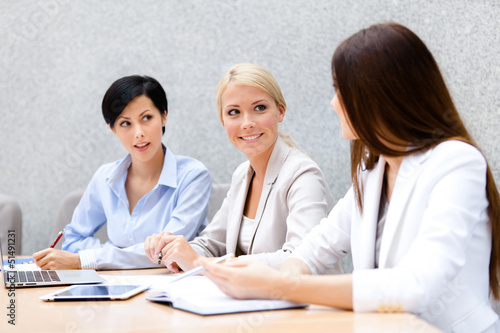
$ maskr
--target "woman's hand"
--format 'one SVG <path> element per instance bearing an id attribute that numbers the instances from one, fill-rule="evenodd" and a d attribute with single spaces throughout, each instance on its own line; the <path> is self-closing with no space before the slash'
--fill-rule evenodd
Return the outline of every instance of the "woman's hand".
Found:
<path id="1" fill-rule="evenodd" d="M 47 248 L 47 249 L 34 253 L 33 256 L 35 262 L 37 266 L 44 270 L 67 269 L 81 269 L 81 264 L 79 254 L 52 248 Z"/>
<path id="2" fill-rule="evenodd" d="M 172 233 L 163 231 L 157 234 L 156 233 L 146 238 L 144 245 L 145 249 L 145 252 L 148 258 L 154 263 L 158 263 L 158 259 L 159 251 L 157 251 L 158 245 L 159 242 L 162 237 L 166 235 L 173 235 Z"/>
<path id="3" fill-rule="evenodd" d="M 285 283 L 286 279 L 286 275 L 264 264 L 257 261 L 247 260 L 233 260 L 229 262 L 220 264 L 215 263 L 207 258 L 199 258 L 195 264 L 205 266 L 207 269 L 203 274 L 211 280 L 227 295 L 234 298 L 243 299 L 283 299 L 285 290 L 282 288 L 289 283 Z"/>
<path id="4" fill-rule="evenodd" d="M 168 232 L 162 232 L 159 234 L 155 234 L 147 238 L 145 242 L 145 250 L 148 257 L 153 262 L 158 263 L 158 258 L 161 251 L 162 255 L 161 263 L 164 265 L 170 270 L 174 272 L 179 272 L 179 268 L 187 270 L 194 268 L 194 261 L 201 256 L 195 252 L 183 235 L 174 235 Z"/>

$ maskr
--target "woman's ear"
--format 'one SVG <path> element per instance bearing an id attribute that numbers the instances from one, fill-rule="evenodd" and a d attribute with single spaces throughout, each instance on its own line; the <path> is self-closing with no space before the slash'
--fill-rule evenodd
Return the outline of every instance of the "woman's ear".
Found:
<path id="1" fill-rule="evenodd" d="M 167 122 L 167 112 L 165 109 L 162 115 L 162 125 L 165 126 Z"/>
<path id="2" fill-rule="evenodd" d="M 278 122 L 282 122 L 284 118 L 286 110 L 284 106 L 283 105 L 279 105 L 281 106 L 278 106 L 279 118 Z"/>

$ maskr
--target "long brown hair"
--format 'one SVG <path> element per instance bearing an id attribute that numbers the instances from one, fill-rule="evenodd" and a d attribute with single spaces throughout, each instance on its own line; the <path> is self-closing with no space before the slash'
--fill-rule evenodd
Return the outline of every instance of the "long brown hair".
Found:
<path id="1" fill-rule="evenodd" d="M 351 126 L 359 139 L 351 141 L 351 175 L 357 202 L 361 212 L 363 208 L 362 194 L 363 190 L 359 175 L 362 170 L 372 170 L 381 155 L 392 156 L 401 156 L 428 149 L 444 141 L 452 139 L 460 140 L 477 147 L 464 125 L 457 111 L 435 59 L 420 38 L 407 28 L 396 23 L 387 23 L 374 25 L 353 35 L 339 45 L 332 58 L 332 72 L 336 89 Z M 496 236 L 500 231 L 500 197 L 491 171 L 488 165 L 486 190 L 489 203 L 488 210 L 492 233 L 492 246 L 489 269 L 490 273 L 490 288 L 495 298 L 499 300 L 500 243 Z M 400 145 L 410 143 L 413 148 L 401 151 L 389 148 L 387 142 L 393 145 Z"/>

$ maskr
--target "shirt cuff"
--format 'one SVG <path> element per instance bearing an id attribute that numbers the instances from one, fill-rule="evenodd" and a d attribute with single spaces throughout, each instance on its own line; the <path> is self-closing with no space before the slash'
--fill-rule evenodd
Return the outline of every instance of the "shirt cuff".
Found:
<path id="1" fill-rule="evenodd" d="M 96 270 L 98 269 L 97 265 L 97 261 L 95 256 L 95 252 L 92 248 L 88 250 L 83 250 L 78 252 L 80 257 L 81 267 L 81 269 L 92 269 Z"/>

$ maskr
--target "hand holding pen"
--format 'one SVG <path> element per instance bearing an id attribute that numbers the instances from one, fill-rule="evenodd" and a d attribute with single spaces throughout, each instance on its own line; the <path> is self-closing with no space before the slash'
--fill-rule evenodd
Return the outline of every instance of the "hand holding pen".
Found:
<path id="1" fill-rule="evenodd" d="M 146 238 L 144 245 L 146 254 L 153 263 L 161 265 L 162 264 L 168 269 L 176 273 L 182 270 L 186 271 L 195 268 L 194 261 L 201 256 L 195 252 L 184 236 L 180 235 L 174 235 L 169 232 L 161 232 L 158 234 L 154 234 Z"/>
<path id="2" fill-rule="evenodd" d="M 64 269 L 80 269 L 81 265 L 80 258 L 78 253 L 73 253 L 54 248 L 58 243 L 64 234 L 65 228 L 58 233 L 56 238 L 52 244 L 47 248 L 43 250 L 33 253 L 33 258 L 35 262 L 40 268 L 45 270 Z"/>

